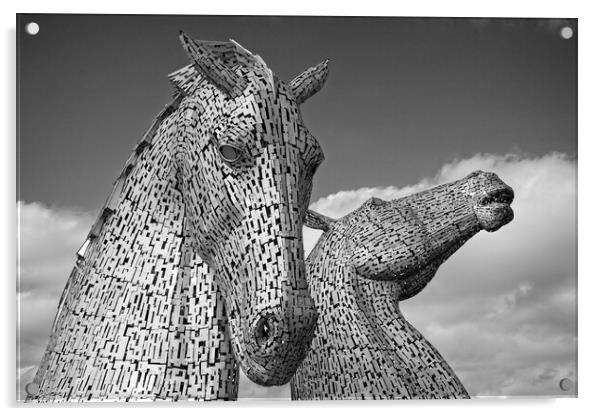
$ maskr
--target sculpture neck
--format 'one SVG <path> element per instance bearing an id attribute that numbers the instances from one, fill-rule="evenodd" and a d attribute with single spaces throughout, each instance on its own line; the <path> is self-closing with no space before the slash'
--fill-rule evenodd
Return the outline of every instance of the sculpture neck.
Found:
<path id="1" fill-rule="evenodd" d="M 177 186 L 175 170 L 168 156 L 169 142 L 157 141 L 151 146 L 133 154 L 134 162 L 127 164 L 90 234 L 88 243 L 78 254 L 78 260 L 62 296 L 49 343 L 35 380 L 39 387 L 39 394 L 32 399 L 39 401 L 106 400 L 208 400 L 236 398 L 238 386 L 238 369 L 231 349 L 224 304 L 214 285 L 214 275 L 190 248 L 183 201 Z"/>

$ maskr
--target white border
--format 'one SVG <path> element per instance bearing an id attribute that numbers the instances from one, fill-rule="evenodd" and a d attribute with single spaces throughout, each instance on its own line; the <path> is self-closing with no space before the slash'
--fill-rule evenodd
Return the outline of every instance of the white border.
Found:
<path id="1" fill-rule="evenodd" d="M 600 182 L 600 129 L 602 114 L 602 92 L 600 80 L 602 73 L 600 13 L 595 1 L 543 1 L 511 0 L 491 2 L 485 1 L 427 1 L 406 3 L 372 0 L 359 3 L 310 0 L 288 4 L 284 1 L 234 0 L 215 0 L 143 1 L 103 0 L 99 2 L 66 1 L 30 1 L 2 3 L 0 17 L 4 31 L 2 76 L 4 97 L 1 101 L 4 133 L 1 152 L 2 194 L 2 246 L 0 250 L 0 262 L 4 267 L 3 281 L 4 336 L 0 344 L 5 372 L 0 382 L 0 393 L 4 406 L 15 407 L 15 333 L 16 327 L 15 278 L 16 274 L 15 131 L 15 13 L 67 13 L 210 14 L 357 15 L 375 16 L 386 15 L 411 16 L 540 17 L 578 18 L 579 60 L 579 305 L 579 399 L 549 399 L 475 400 L 468 402 L 373 402 L 315 403 L 249 402 L 236 404 L 178 408 L 177 413 L 205 411 L 222 414 L 234 412 L 304 414 L 325 411 L 365 414 L 373 406 L 378 407 L 378 412 L 417 412 L 431 414 L 467 415 L 472 414 L 504 415 L 526 411 L 549 415 L 586 414 L 593 413 L 601 386 L 600 343 L 600 280 L 602 275 L 596 263 L 600 242 Z M 51 407 L 41 411 L 53 413 L 81 413 L 81 407 L 69 408 Z M 124 410 L 114 405 L 111 409 L 86 406 L 85 412 L 97 414 Z M 165 413 L 165 407 L 144 407 L 144 413 Z M 19 411 L 37 411 L 34 407 Z M 137 408 L 128 411 L 141 411 Z"/>

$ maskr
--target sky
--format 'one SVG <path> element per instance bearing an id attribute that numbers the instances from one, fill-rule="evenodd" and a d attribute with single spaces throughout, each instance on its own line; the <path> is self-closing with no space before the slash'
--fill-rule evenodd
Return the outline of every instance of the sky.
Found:
<path id="1" fill-rule="evenodd" d="M 480 233 L 446 262 L 424 292 L 400 305 L 403 313 L 443 354 L 472 395 L 485 396 L 575 394 L 558 390 L 559 379 L 566 377 L 576 381 L 576 288 L 577 38 L 563 39 L 558 31 L 568 24 L 577 35 L 577 21 L 558 19 L 477 19 L 160 16 L 26 15 L 18 23 L 19 130 L 18 153 L 18 192 L 20 223 L 20 361 L 17 369 L 25 381 L 32 377 L 46 343 L 54 311 L 75 256 L 132 147 L 172 95 L 165 75 L 188 63 L 176 35 L 181 28 L 197 39 L 234 39 L 263 58 L 280 78 L 287 79 L 329 57 L 331 74 L 323 89 L 302 106 L 305 123 L 320 142 L 327 157 L 315 176 L 311 208 L 338 219 L 374 195 L 388 200 L 460 178 L 474 169 L 494 171 L 515 190 L 515 221 L 495 233 Z M 288 398 L 288 386 L 264 388 L 242 378 L 240 397 Z M 38 36 L 24 35 L 22 25 L 33 20 L 41 25 Z M 305 229 L 306 250 L 310 250 L 320 233 Z"/>
<path id="2" fill-rule="evenodd" d="M 553 150 L 576 156 L 577 36 L 566 41 L 558 33 L 568 22 L 577 31 L 576 20 L 391 18 L 160 16 L 22 15 L 20 25 L 36 20 L 41 32 L 31 37 L 19 30 L 19 99 L 20 121 L 18 199 L 95 210 L 99 208 L 130 151 L 158 113 L 169 100 L 173 91 L 165 75 L 189 63 L 177 37 L 180 28 L 197 39 L 223 40 L 232 38 L 263 58 L 281 79 L 291 79 L 308 67 L 330 58 L 330 77 L 323 89 L 302 107 L 306 125 L 319 140 L 327 159 L 315 175 L 313 201 L 341 190 L 414 182 L 432 173 L 453 157 L 468 157 L 477 152 L 504 154 L 511 151 L 537 155 Z"/>

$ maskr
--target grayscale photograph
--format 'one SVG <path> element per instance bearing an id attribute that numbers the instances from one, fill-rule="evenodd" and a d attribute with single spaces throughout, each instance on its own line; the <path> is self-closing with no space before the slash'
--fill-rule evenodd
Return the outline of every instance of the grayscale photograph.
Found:
<path id="1" fill-rule="evenodd" d="M 456 399 L 578 397 L 577 349 L 577 18 L 340 17 L 317 16 L 17 14 L 17 213 L 18 217 L 16 398 L 19 403 L 119 402 Z"/>

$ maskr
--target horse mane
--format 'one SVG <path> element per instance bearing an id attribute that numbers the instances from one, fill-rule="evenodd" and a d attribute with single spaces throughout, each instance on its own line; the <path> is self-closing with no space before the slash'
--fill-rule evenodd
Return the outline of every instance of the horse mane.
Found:
<path id="1" fill-rule="evenodd" d="M 88 234 L 84 243 L 77 252 L 77 256 L 78 260 L 83 259 L 87 248 L 90 242 L 99 236 L 103 226 L 108 218 L 114 213 L 126 180 L 138 161 L 141 154 L 152 145 L 156 132 L 166 118 L 170 116 L 178 107 L 183 97 L 179 90 L 175 92 L 173 100 L 162 109 L 155 118 L 151 125 L 134 147 L 121 172 L 113 184 L 110 194 L 101 208 L 99 216 L 93 224 Z"/>

